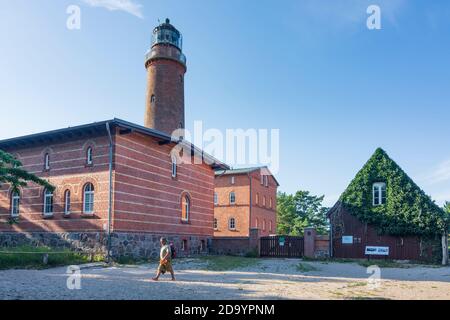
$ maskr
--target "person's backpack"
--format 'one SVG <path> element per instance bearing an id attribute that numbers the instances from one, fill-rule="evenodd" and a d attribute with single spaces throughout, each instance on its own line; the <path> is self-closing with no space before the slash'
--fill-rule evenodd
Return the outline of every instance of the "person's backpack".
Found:
<path id="1" fill-rule="evenodd" d="M 176 258 L 176 251 L 175 247 L 173 243 L 170 243 L 171 257 L 172 259 Z"/>

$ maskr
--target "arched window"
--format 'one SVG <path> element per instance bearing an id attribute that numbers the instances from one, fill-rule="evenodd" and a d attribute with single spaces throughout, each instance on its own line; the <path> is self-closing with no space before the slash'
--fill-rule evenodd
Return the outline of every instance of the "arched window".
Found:
<path id="1" fill-rule="evenodd" d="M 271 219 L 269 222 L 269 232 L 272 232 L 273 230 L 273 225 Z"/>
<path id="2" fill-rule="evenodd" d="M 94 211 L 94 187 L 92 183 L 88 183 L 84 186 L 83 195 L 84 195 L 83 200 L 83 213 L 88 214 L 92 214 Z"/>
<path id="3" fill-rule="evenodd" d="M 230 218 L 229 221 L 229 230 L 236 230 L 236 222 L 235 218 Z"/>
<path id="4" fill-rule="evenodd" d="M 52 216 L 53 214 L 53 192 L 48 189 L 45 189 L 44 194 L 44 208 L 43 212 L 45 216 Z"/>
<path id="5" fill-rule="evenodd" d="M 93 152 L 92 147 L 88 147 L 86 155 L 86 164 L 88 165 L 92 165 L 93 163 Z"/>
<path id="6" fill-rule="evenodd" d="M 46 170 L 50 170 L 50 157 L 49 153 L 46 153 L 44 157 L 44 169 Z"/>
<path id="7" fill-rule="evenodd" d="M 214 218 L 214 223 L 213 224 L 214 230 L 218 230 L 218 222 L 217 218 Z"/>
<path id="8" fill-rule="evenodd" d="M 216 193 L 214 193 L 214 205 L 218 205 L 218 194 Z"/>
<path id="9" fill-rule="evenodd" d="M 184 195 L 182 198 L 182 220 L 186 222 L 189 221 L 190 213 L 190 199 L 188 195 Z"/>
<path id="10" fill-rule="evenodd" d="M 229 196 L 229 200 L 230 204 L 235 204 L 236 202 L 236 197 L 235 192 L 230 192 Z"/>
<path id="11" fill-rule="evenodd" d="M 176 156 L 172 156 L 172 162 L 171 166 L 172 176 L 174 179 L 177 175 L 177 160 Z"/>
<path id="12" fill-rule="evenodd" d="M 18 217 L 20 212 L 20 195 L 18 191 L 14 191 L 11 195 L 11 216 L 14 217 Z"/>
<path id="13" fill-rule="evenodd" d="M 386 204 L 386 183 L 382 182 L 378 182 L 380 183 L 374 183 L 373 186 L 373 205 L 376 206 Z"/>
<path id="14" fill-rule="evenodd" d="M 64 215 L 70 215 L 71 205 L 71 198 L 70 190 L 66 190 L 64 194 Z"/>

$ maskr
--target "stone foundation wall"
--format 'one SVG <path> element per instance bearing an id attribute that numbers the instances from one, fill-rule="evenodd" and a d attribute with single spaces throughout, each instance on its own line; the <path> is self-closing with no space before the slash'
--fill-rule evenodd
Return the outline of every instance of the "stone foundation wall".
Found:
<path id="1" fill-rule="evenodd" d="M 136 259 L 145 258 L 150 258 L 159 259 L 160 247 L 160 238 L 163 236 L 167 238 L 169 242 L 173 242 L 176 250 L 176 257 L 183 257 L 208 254 L 211 243 L 211 239 L 207 239 L 194 236 L 186 237 L 157 235 L 153 234 L 135 233 L 113 233 L 111 242 L 112 246 L 111 253 L 113 258 L 124 257 L 131 257 Z M 182 244 L 183 240 L 187 240 L 186 250 L 182 250 L 183 245 Z"/>
<path id="2" fill-rule="evenodd" d="M 0 233 L 0 247 L 12 247 L 28 245 L 31 246 L 47 246 L 53 248 L 70 249 L 79 252 L 106 256 L 107 252 L 108 238 L 104 232 L 96 232 L 90 233 L 78 232 L 62 233 L 37 232 L 33 233 Z M 111 254 L 114 259 L 126 257 L 137 259 L 159 258 L 160 245 L 159 240 L 163 235 L 148 234 L 140 233 L 112 233 L 111 238 Z M 195 236 L 188 237 L 170 236 L 165 236 L 169 241 L 174 243 L 176 250 L 177 257 L 183 257 L 207 254 L 211 245 L 211 239 L 200 238 Z M 182 250 L 182 240 L 187 240 L 186 250 Z"/>

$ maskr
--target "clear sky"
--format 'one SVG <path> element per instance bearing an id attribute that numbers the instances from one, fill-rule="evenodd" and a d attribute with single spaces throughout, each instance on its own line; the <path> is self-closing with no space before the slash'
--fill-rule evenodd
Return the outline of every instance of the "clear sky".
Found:
<path id="1" fill-rule="evenodd" d="M 143 58 L 149 46 L 153 27 L 168 16 L 184 37 L 184 52 L 188 59 L 188 72 L 186 76 L 186 105 L 187 129 L 192 128 L 194 120 L 202 120 L 205 128 L 253 128 L 280 129 L 280 170 L 277 176 L 283 191 L 309 190 L 318 195 L 326 194 L 326 204 L 331 206 L 377 147 L 381 147 L 429 194 L 440 204 L 450 199 L 450 1 L 362 0 L 294 0 L 290 1 L 260 0 L 58 0 L 0 0 L 0 102 L 1 114 L 0 139 L 104 120 L 115 117 L 142 124 L 145 101 L 146 74 Z M 381 6 L 382 30 L 370 30 L 366 27 L 367 7 L 373 3 Z M 66 29 L 67 8 L 70 4 L 81 7 L 81 30 Z"/>

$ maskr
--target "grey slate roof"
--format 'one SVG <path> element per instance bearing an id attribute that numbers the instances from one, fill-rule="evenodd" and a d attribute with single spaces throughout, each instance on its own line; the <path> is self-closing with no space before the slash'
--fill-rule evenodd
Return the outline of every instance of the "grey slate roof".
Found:
<path id="1" fill-rule="evenodd" d="M 152 129 L 120 119 L 116 118 L 113 119 L 77 126 L 44 132 L 18 137 L 8 139 L 0 140 L 0 149 L 20 148 L 24 148 L 32 146 L 36 144 L 49 143 L 55 143 L 69 138 L 81 138 L 85 136 L 99 134 L 106 134 L 106 127 L 108 123 L 111 128 L 118 128 L 130 130 L 132 132 L 138 132 L 145 135 L 151 136 L 169 143 L 183 143 L 184 145 L 192 147 L 192 151 L 198 156 L 202 156 L 208 163 L 211 163 L 211 168 L 226 170 L 230 167 L 216 159 L 199 148 L 187 141 L 180 141 L 173 138 L 169 135 L 160 131 Z"/>
<path id="2" fill-rule="evenodd" d="M 258 167 L 238 168 L 234 169 L 218 170 L 216 170 L 215 174 L 216 176 L 231 175 L 246 174 L 261 170 L 263 170 L 267 171 L 267 174 L 272 176 L 278 186 L 280 185 L 274 176 L 269 170 L 267 166 L 260 166 Z"/>

